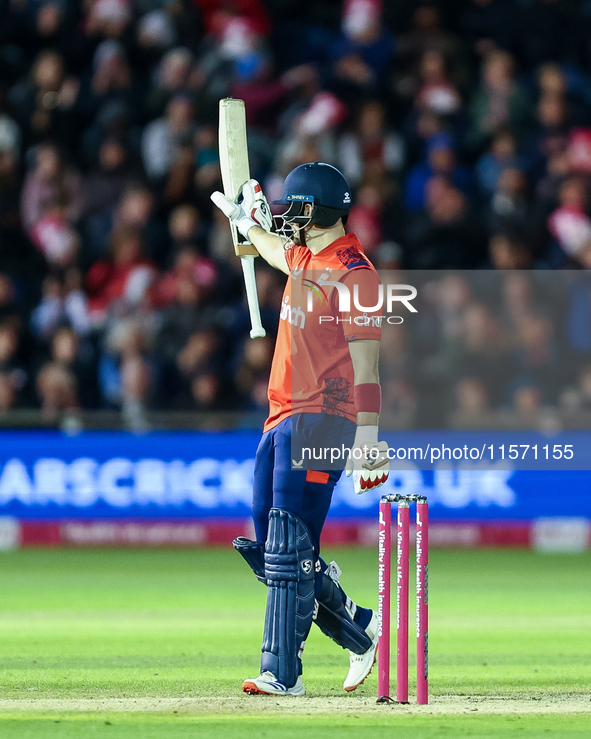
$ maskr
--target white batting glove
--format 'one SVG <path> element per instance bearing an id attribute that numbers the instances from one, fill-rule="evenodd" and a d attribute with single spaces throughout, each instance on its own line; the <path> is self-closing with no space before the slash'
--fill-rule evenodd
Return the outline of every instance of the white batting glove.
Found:
<path id="1" fill-rule="evenodd" d="M 262 227 L 265 231 L 270 232 L 273 224 L 272 217 L 268 203 L 260 185 L 256 180 L 251 179 L 244 184 L 236 202 L 218 191 L 212 193 L 211 199 L 214 203 L 229 219 L 243 236 L 248 239 L 248 232 L 255 225 Z"/>
<path id="2" fill-rule="evenodd" d="M 381 486 L 387 481 L 389 474 L 388 444 L 384 441 L 378 443 L 378 426 L 371 426 L 358 426 L 351 452 L 346 464 L 346 475 L 353 478 L 355 493 L 359 495 L 369 490 L 375 489 Z"/>

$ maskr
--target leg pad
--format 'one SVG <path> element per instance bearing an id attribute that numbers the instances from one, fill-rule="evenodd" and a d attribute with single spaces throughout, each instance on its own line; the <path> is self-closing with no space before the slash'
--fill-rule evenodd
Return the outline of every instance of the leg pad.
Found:
<path id="1" fill-rule="evenodd" d="M 264 550 L 265 545 L 261 542 L 256 542 L 244 537 L 238 537 L 232 541 L 232 545 L 245 560 L 252 570 L 259 581 L 266 585 L 265 571 Z"/>
<path id="2" fill-rule="evenodd" d="M 268 538 L 265 547 L 265 574 L 268 590 L 265 630 L 262 650 L 261 671 L 269 670 L 285 687 L 293 687 L 301 673 L 301 653 L 312 623 L 315 601 L 315 555 L 310 535 L 303 521 L 296 516 L 284 510 L 272 508 L 269 514 Z"/>
<path id="3" fill-rule="evenodd" d="M 322 632 L 341 646 L 357 654 L 361 654 L 367 651 L 372 645 L 372 641 L 365 631 L 354 619 L 350 611 L 346 606 L 347 598 L 337 579 L 334 579 L 327 574 L 325 564 L 321 559 L 323 570 L 317 582 L 317 593 L 318 609 L 315 621 Z"/>

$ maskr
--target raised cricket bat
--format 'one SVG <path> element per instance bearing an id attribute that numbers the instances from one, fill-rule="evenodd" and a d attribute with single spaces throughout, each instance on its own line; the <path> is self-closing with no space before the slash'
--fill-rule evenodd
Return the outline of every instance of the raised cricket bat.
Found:
<path id="1" fill-rule="evenodd" d="M 220 164 L 224 193 L 228 197 L 234 199 L 239 195 L 242 185 L 250 179 L 250 174 L 247 143 L 245 105 L 243 100 L 227 98 L 219 101 L 219 148 Z M 264 337 L 266 333 L 262 325 L 255 276 L 254 259 L 258 254 L 256 248 L 239 233 L 231 223 L 232 236 L 236 254 L 240 257 L 245 283 L 247 300 L 251 322 L 250 338 Z"/>

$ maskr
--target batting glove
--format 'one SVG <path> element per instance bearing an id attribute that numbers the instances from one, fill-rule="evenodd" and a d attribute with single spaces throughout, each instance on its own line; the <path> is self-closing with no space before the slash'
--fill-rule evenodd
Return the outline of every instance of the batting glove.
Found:
<path id="1" fill-rule="evenodd" d="M 352 449 L 346 464 L 346 475 L 353 478 L 355 494 L 360 494 L 380 487 L 387 481 L 389 474 L 388 443 L 384 441 L 378 443 L 378 426 L 357 426 L 355 438 Z"/>
<path id="2" fill-rule="evenodd" d="M 255 179 L 251 179 L 244 184 L 236 201 L 229 198 L 219 191 L 212 193 L 211 199 L 214 203 L 229 219 L 243 236 L 248 239 L 248 232 L 255 225 L 259 226 L 269 233 L 272 229 L 273 221 L 269 206 L 260 184 Z"/>

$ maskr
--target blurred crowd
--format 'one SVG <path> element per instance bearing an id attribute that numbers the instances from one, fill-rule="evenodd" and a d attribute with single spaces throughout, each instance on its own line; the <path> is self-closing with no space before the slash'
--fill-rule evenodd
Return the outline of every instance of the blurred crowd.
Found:
<path id="1" fill-rule="evenodd" d="M 382 424 L 386 427 L 406 428 L 529 429 L 556 431 L 562 428 L 590 428 L 591 421 L 591 271 L 541 271 L 439 270 L 411 273 L 419 296 L 413 301 L 418 313 L 404 316 L 404 323 L 385 326 L 383 335 L 380 368 L 383 396 Z M 382 278 L 391 284 L 397 273 L 382 272 Z"/>
<path id="2" fill-rule="evenodd" d="M 411 3 L 395 0 L 0 0 L 0 415 L 19 407 L 39 407 L 48 424 L 84 409 L 121 409 L 127 426 L 145 429 L 149 410 L 266 410 L 266 388 L 282 288 L 282 276 L 257 264 L 259 295 L 268 338 L 247 342 L 249 321 L 227 222 L 210 204 L 209 193 L 220 186 L 217 140 L 217 102 L 228 95 L 246 100 L 252 175 L 261 181 L 270 200 L 279 194 L 285 174 L 302 162 L 321 160 L 338 165 L 353 186 L 354 202 L 348 224 L 381 269 L 584 270 L 591 267 L 591 223 L 589 197 L 591 152 L 591 3 L 581 0 L 447 0 Z M 508 362 L 503 390 L 479 384 L 465 368 L 451 395 L 449 412 L 457 421 L 474 406 L 492 409 L 508 404 L 555 404 L 561 401 L 539 379 L 518 387 L 519 367 Z M 416 382 L 391 380 L 390 410 L 420 421 L 417 394 L 430 397 L 446 375 L 441 341 L 431 346 L 433 369 Z M 495 321 L 471 299 L 465 334 L 487 345 Z M 383 349 L 388 361 L 404 363 L 404 330 Z M 575 373 L 564 381 L 591 393 L 591 375 L 581 380 Z M 532 324 L 525 335 L 545 333 Z"/>

